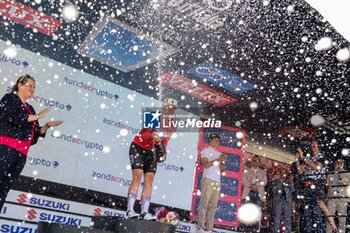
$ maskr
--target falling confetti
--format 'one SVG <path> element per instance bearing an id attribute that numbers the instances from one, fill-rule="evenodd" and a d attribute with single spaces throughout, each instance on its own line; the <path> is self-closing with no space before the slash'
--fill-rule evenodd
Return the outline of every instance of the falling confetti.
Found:
<path id="1" fill-rule="evenodd" d="M 76 6 L 72 4 L 68 4 L 64 6 L 62 10 L 62 17 L 65 21 L 69 22 L 73 22 L 77 20 L 79 16 L 79 12 Z"/>
<path id="2" fill-rule="evenodd" d="M 341 154 L 344 156 L 348 156 L 349 154 L 349 149 L 345 148 L 343 150 L 342 148 Z"/>
<path id="3" fill-rule="evenodd" d="M 260 219 L 262 214 L 260 208 L 256 205 L 252 203 L 245 203 L 247 204 L 243 204 L 239 209 L 237 214 L 239 221 L 245 224 L 252 224 L 256 223 L 261 220 Z"/>
<path id="4" fill-rule="evenodd" d="M 128 135 L 129 131 L 126 129 L 121 129 L 120 131 L 120 135 L 124 137 Z"/>
<path id="5" fill-rule="evenodd" d="M 3 51 L 4 53 L 4 54 L 10 58 L 14 58 L 16 57 L 18 52 L 16 48 L 13 46 L 7 48 Z"/>
<path id="6" fill-rule="evenodd" d="M 257 102 L 251 102 L 250 105 L 250 109 L 253 111 L 257 109 L 258 107 L 258 106 Z"/>
<path id="7" fill-rule="evenodd" d="M 347 48 L 343 48 L 345 49 L 341 49 L 337 52 L 336 56 L 339 61 L 342 62 L 349 60 L 350 56 L 350 50 Z"/>
<path id="8" fill-rule="evenodd" d="M 313 126 L 317 127 L 321 126 L 325 123 L 325 119 L 321 116 L 319 115 L 315 115 L 311 117 L 310 122 Z"/>
<path id="9" fill-rule="evenodd" d="M 315 50 L 318 51 L 326 51 L 330 49 L 331 47 L 332 49 L 332 39 L 328 37 L 324 37 L 320 39 L 315 46 Z"/>
<path id="10" fill-rule="evenodd" d="M 107 154 L 110 153 L 111 149 L 109 146 L 103 146 L 103 150 L 102 148 L 103 153 Z"/>

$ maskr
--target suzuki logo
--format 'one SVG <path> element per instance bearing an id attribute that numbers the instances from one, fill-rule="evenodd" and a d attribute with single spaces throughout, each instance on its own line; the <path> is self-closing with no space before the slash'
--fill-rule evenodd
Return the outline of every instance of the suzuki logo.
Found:
<path id="1" fill-rule="evenodd" d="M 102 216 L 102 210 L 100 208 L 96 208 L 95 210 L 94 208 L 94 212 L 93 215 L 96 216 Z"/>
<path id="2" fill-rule="evenodd" d="M 23 193 L 23 194 L 18 195 L 17 200 L 20 204 L 24 204 L 27 200 L 27 198 L 26 194 Z"/>
<path id="3" fill-rule="evenodd" d="M 33 209 L 32 209 L 27 212 L 27 216 L 26 217 L 30 220 L 32 220 L 36 218 L 36 216 L 37 212 Z"/>

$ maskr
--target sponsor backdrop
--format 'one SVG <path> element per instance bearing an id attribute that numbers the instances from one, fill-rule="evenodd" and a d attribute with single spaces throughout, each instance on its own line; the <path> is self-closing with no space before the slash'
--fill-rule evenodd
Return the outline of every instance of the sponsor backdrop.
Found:
<path id="1" fill-rule="evenodd" d="M 2 51 L 11 46 L 0 40 L 0 97 L 9 91 L 18 77 L 24 74 L 31 74 L 36 80 L 36 91 L 30 102 L 39 113 L 44 107 L 51 107 L 49 114 L 39 122 L 43 124 L 50 120 L 63 120 L 65 124 L 47 132 L 46 138 L 30 149 L 28 160 L 22 175 L 103 192 L 121 196 L 125 196 L 131 179 L 131 173 L 128 154 L 130 143 L 141 127 L 141 119 L 142 107 L 156 107 L 161 105 L 158 101 L 137 93 L 125 88 L 77 70 L 21 48 L 17 48 L 17 54 L 13 59 L 6 56 Z M 166 161 L 158 166 L 158 172 L 155 178 L 152 202 L 184 209 L 190 211 L 195 166 L 196 152 L 198 141 L 198 133 L 182 133 L 178 132 L 171 140 L 168 147 L 168 157 Z M 182 192 L 181 199 L 177 194 Z"/>

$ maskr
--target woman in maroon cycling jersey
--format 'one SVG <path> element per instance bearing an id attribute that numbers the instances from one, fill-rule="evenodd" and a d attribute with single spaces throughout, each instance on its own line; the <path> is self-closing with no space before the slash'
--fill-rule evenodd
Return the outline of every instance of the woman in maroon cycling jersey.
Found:
<path id="1" fill-rule="evenodd" d="M 132 180 L 128 192 L 128 200 L 126 217 L 131 218 L 140 216 L 134 210 L 134 204 L 136 200 L 139 187 L 143 176 L 144 180 L 144 184 L 141 196 L 141 218 L 147 220 L 154 220 L 157 218 L 149 213 L 148 212 L 152 191 L 153 182 L 157 167 L 157 162 L 161 161 L 165 159 L 166 151 L 165 147 L 166 147 L 170 139 L 171 135 L 175 132 L 176 128 L 170 127 L 162 130 L 163 137 L 161 139 L 158 133 L 155 129 L 147 128 L 142 129 L 134 138 L 131 144 L 129 154 L 132 170 Z M 162 112 L 162 121 L 170 121 L 177 108 L 177 100 L 168 97 L 163 104 Z"/>

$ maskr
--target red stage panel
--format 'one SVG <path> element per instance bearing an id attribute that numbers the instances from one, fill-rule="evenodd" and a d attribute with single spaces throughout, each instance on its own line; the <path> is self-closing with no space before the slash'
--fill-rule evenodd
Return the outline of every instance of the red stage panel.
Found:
<path id="1" fill-rule="evenodd" d="M 236 99 L 230 96 L 221 93 L 204 85 L 194 82 L 188 78 L 182 75 L 178 74 L 174 72 L 168 72 L 161 77 L 162 83 L 173 88 L 188 94 L 202 100 L 214 105 L 218 106 L 222 106 L 231 103 L 238 101 Z"/>
<path id="2" fill-rule="evenodd" d="M 2 0 L 0 3 L 0 12 L 2 16 L 30 28 L 35 29 L 40 32 L 49 36 L 56 32 L 61 25 L 61 22 L 58 20 L 41 12 L 27 6 L 19 2 L 11 0 Z"/>

